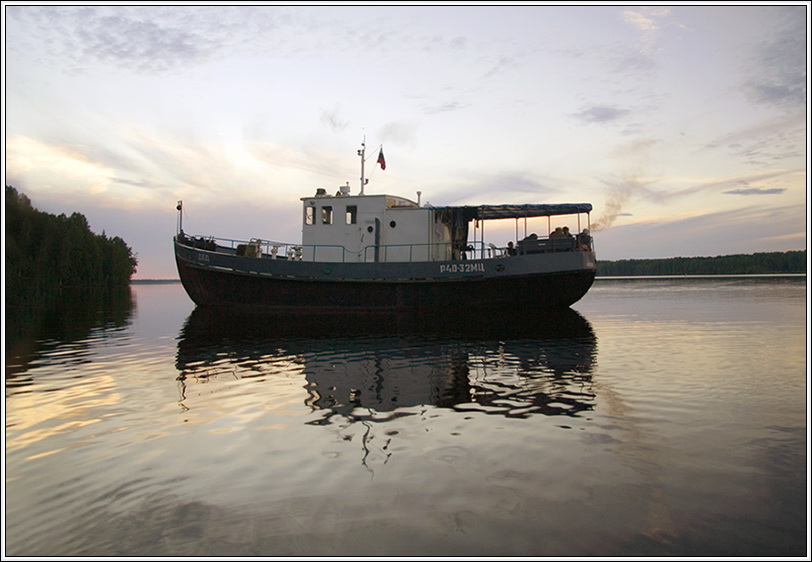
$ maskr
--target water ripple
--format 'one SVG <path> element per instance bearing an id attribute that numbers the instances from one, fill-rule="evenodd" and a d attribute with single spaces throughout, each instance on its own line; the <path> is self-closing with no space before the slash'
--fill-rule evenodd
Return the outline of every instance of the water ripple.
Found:
<path id="1" fill-rule="evenodd" d="M 292 322 L 193 312 L 180 287 L 139 290 L 139 309 L 128 324 L 91 330 L 67 339 L 45 337 L 7 364 L 6 415 L 6 544 L 9 554 L 29 556 L 554 556 L 799 555 L 806 539 L 806 333 L 795 286 L 759 288 L 724 283 L 693 290 L 674 282 L 658 289 L 654 284 L 606 285 L 579 304 L 585 312 L 553 319 L 496 319 L 493 325 L 464 326 L 439 319 L 391 319 L 361 331 L 352 321 Z"/>

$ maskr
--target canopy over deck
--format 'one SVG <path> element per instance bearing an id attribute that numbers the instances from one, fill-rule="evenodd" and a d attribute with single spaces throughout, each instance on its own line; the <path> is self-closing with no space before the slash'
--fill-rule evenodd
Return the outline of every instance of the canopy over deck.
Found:
<path id="1" fill-rule="evenodd" d="M 588 203 L 574 203 L 572 204 L 539 204 L 505 205 L 454 206 L 433 207 L 438 210 L 448 210 L 462 213 L 463 217 L 467 220 L 480 220 L 514 218 L 528 218 L 532 217 L 566 215 L 591 212 L 593 206 Z"/>

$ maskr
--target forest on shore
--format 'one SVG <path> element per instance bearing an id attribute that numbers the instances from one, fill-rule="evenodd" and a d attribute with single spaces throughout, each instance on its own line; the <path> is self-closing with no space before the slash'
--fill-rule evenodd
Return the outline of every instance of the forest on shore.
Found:
<path id="1" fill-rule="evenodd" d="M 652 259 L 631 259 L 597 262 L 597 276 L 642 276 L 675 275 L 731 275 L 754 274 L 805 274 L 807 270 L 806 250 L 727 255 L 712 257 L 683 257 Z"/>
<path id="2" fill-rule="evenodd" d="M 46 307 L 52 305 L 64 291 L 78 289 L 97 292 L 128 285 L 137 267 L 137 258 L 122 238 L 92 233 L 85 216 L 76 211 L 69 216 L 62 214 L 58 216 L 40 211 L 33 207 L 29 198 L 11 186 L 5 186 L 5 273 L 6 307 Z"/>

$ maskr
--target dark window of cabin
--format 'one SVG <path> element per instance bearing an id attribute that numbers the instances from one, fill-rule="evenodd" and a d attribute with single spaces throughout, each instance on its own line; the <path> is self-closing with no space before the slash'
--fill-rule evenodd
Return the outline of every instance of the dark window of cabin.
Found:
<path id="1" fill-rule="evenodd" d="M 332 206 L 322 206 L 322 224 L 328 225 L 332 224 L 333 218 L 332 210 Z"/>
<path id="2" fill-rule="evenodd" d="M 346 224 L 357 224 L 357 206 L 346 206 Z"/>
<path id="3" fill-rule="evenodd" d="M 313 225 L 315 222 L 315 208 L 311 206 L 305 207 L 305 224 L 309 225 Z"/>

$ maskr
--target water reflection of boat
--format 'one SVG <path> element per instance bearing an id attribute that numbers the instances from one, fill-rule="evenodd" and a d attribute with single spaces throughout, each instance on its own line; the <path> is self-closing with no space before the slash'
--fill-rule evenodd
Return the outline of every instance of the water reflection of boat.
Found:
<path id="1" fill-rule="evenodd" d="M 595 358 L 596 340 L 588 321 L 570 308 L 543 317 L 515 314 L 507 318 L 491 318 L 487 322 L 471 323 L 468 319 L 368 314 L 355 317 L 254 315 L 198 308 L 189 317 L 179 337 L 176 366 L 183 381 L 195 378 L 269 376 L 293 365 L 306 381 L 304 403 L 315 410 L 324 410 L 324 423 L 334 415 L 355 419 L 370 412 L 394 414 L 398 409 L 426 405 L 522 417 L 534 413 L 549 415 L 572 415 L 592 408 L 591 374 Z"/>

